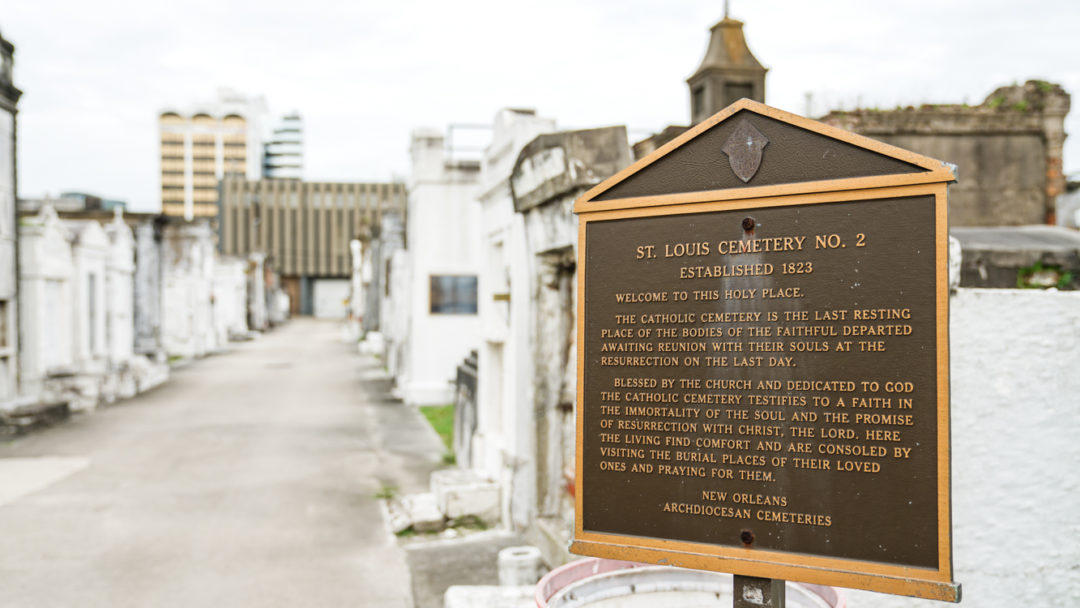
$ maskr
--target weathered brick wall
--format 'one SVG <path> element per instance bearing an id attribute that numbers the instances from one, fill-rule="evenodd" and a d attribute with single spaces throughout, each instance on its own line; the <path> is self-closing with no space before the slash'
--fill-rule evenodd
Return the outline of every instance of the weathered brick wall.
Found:
<path id="1" fill-rule="evenodd" d="M 1055 223 L 1056 199 L 1064 192 L 1065 184 L 1062 168 L 1065 117 L 1069 110 L 1070 97 L 1060 86 L 1040 81 L 1030 81 L 1026 84 L 998 88 L 980 106 L 933 105 L 884 111 L 865 109 L 848 112 L 834 111 L 822 119 L 826 123 L 957 165 L 960 180 L 949 191 L 950 224 L 954 226 L 998 226 Z"/>

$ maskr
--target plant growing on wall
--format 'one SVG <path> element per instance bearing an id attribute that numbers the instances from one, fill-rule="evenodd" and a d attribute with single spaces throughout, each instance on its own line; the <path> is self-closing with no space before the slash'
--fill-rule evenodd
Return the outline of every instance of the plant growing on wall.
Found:
<path id="1" fill-rule="evenodd" d="M 1040 260 L 1031 266 L 1018 269 L 1017 277 L 1017 287 L 1025 289 L 1045 289 L 1049 288 L 1068 289 L 1073 280 L 1073 272 L 1063 271 L 1061 267 L 1056 265 L 1044 265 Z"/>

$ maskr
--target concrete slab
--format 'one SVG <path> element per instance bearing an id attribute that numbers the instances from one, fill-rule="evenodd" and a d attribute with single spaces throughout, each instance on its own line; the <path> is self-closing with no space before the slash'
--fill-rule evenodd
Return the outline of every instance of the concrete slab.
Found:
<path id="1" fill-rule="evenodd" d="M 535 608 L 535 585 L 505 587 L 495 586 L 453 586 L 447 589 L 444 598 L 444 608 Z"/>
<path id="2" fill-rule="evenodd" d="M 403 543 L 412 575 L 412 588 L 416 608 L 443 608 L 444 596 L 448 588 L 459 585 L 474 586 L 478 585 L 489 586 L 498 584 L 497 556 L 501 549 L 523 544 L 521 536 L 505 531 L 493 530 L 473 534 L 457 539 L 431 541 L 416 539 Z"/>
<path id="3" fill-rule="evenodd" d="M 419 493 L 403 496 L 400 501 L 402 509 L 406 514 L 411 526 L 415 532 L 420 533 L 442 530 L 445 523 L 445 518 L 436 501 L 435 495 L 431 493 Z"/>
<path id="4" fill-rule="evenodd" d="M 434 472 L 431 477 L 431 488 L 436 500 L 438 508 L 451 520 L 469 516 L 474 516 L 489 524 L 497 524 L 499 519 L 500 495 L 499 487 L 495 482 L 484 479 L 472 471 L 454 468 Z"/>
<path id="5" fill-rule="evenodd" d="M 0 506 L 47 487 L 86 467 L 89 463 L 88 458 L 68 457 L 38 457 L 34 458 L 0 458 Z"/>
<path id="6" fill-rule="evenodd" d="M 424 489 L 444 450 L 417 411 L 383 399 L 385 388 L 363 378 L 378 362 L 357 356 L 355 348 L 339 343 L 337 323 L 297 319 L 256 341 L 238 344 L 231 352 L 174 369 L 172 380 L 150 392 L 68 423 L 0 445 L 4 456 L 51 465 L 27 476 L 38 480 L 0 506 L 0 581 L 4 581 L 1 604 L 13 606 L 154 607 L 227 606 L 370 606 L 410 608 L 413 603 L 406 553 L 386 531 L 377 494 L 383 485 Z"/>

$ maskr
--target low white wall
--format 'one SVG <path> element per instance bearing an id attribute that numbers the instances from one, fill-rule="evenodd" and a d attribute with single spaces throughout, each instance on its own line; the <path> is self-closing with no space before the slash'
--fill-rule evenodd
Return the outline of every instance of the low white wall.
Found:
<path id="1" fill-rule="evenodd" d="M 313 284 L 313 313 L 316 318 L 327 319 L 346 319 L 348 315 L 348 308 L 345 302 L 350 298 L 350 281 L 346 279 L 314 279 Z"/>
<path id="2" fill-rule="evenodd" d="M 247 318 L 248 292 L 247 277 L 245 273 L 247 262 L 241 259 L 223 258 L 217 260 L 213 282 L 213 322 L 218 346 L 227 344 L 231 337 L 244 334 L 248 331 Z"/>
<path id="3" fill-rule="evenodd" d="M 981 608 L 1000 608 L 1030 605 L 1065 608 L 1080 605 L 1080 361 L 1080 293 L 1025 290 L 962 289 L 951 298 L 951 361 L 954 563 L 955 579 L 963 585 L 963 605 Z M 942 603 L 847 590 L 849 606 L 883 608 L 942 607 Z"/>

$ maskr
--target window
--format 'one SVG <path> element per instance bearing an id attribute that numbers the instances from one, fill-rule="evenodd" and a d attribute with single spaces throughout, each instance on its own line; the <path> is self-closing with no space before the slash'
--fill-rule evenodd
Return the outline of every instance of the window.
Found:
<path id="1" fill-rule="evenodd" d="M 432 275 L 430 279 L 430 313 L 435 314 L 477 314 L 477 276 Z"/>
<path id="2" fill-rule="evenodd" d="M 704 86 L 697 86 L 692 91 L 692 114 L 695 120 L 704 112 L 705 102 L 705 93 Z"/>
<path id="3" fill-rule="evenodd" d="M 753 86 L 749 83 L 726 83 L 724 88 L 725 92 L 726 104 L 730 104 L 743 98 L 753 99 Z"/>

